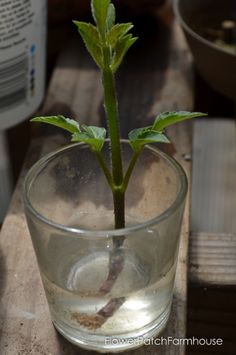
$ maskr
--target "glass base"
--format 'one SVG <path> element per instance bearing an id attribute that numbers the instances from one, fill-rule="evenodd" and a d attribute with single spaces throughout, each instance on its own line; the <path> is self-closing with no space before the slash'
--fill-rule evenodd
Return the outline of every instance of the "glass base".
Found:
<path id="1" fill-rule="evenodd" d="M 61 258 L 60 265 L 57 270 L 60 276 L 57 281 L 64 287 L 54 284 L 43 275 L 43 279 L 50 307 L 53 322 L 60 333 L 71 342 L 83 348 L 103 352 L 117 352 L 132 348 L 136 348 L 142 345 L 145 339 L 150 338 L 161 332 L 166 325 L 170 311 L 170 307 L 172 296 L 172 288 L 175 265 L 164 275 L 156 275 L 158 270 L 152 269 L 148 259 L 142 259 L 132 251 L 124 248 L 123 260 L 123 267 L 109 294 L 96 294 L 106 278 L 109 262 L 110 252 L 95 252 L 84 257 L 78 262 L 74 262 Z M 101 312 L 106 312 L 111 315 L 101 317 Z M 156 282 L 152 283 L 153 278 Z"/>
<path id="2" fill-rule="evenodd" d="M 144 328 L 134 333 L 126 334 L 120 334 L 116 336 L 109 336 L 93 335 L 81 332 L 57 321 L 53 321 L 53 323 L 58 332 L 73 344 L 86 350 L 91 350 L 96 351 L 102 353 L 108 353 L 106 352 L 116 353 L 137 348 L 145 344 L 149 344 L 150 343 L 146 340 L 156 337 L 163 332 L 167 324 L 170 315 L 171 305 L 169 305 L 166 309 L 158 319 L 158 320 L 150 324 Z"/>

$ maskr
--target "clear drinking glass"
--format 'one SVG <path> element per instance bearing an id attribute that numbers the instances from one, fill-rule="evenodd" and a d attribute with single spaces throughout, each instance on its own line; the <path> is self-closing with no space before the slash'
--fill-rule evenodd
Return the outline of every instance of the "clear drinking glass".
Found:
<path id="1" fill-rule="evenodd" d="M 134 170 L 126 195 L 126 229 L 113 230 L 114 216 L 112 194 L 94 155 L 85 144 L 74 144 L 50 154 L 38 161 L 27 174 L 25 182 L 23 195 L 27 220 L 35 251 L 53 322 L 58 331 L 71 342 L 85 348 L 105 352 L 116 352 L 141 345 L 144 340 L 160 333 L 167 323 L 170 311 L 178 252 L 179 238 L 187 186 L 185 173 L 177 162 L 160 151 L 150 146 L 145 147 Z M 123 165 L 127 166 L 132 153 L 129 143 L 122 140 Z M 107 162 L 111 158 L 107 141 L 103 150 Z"/>

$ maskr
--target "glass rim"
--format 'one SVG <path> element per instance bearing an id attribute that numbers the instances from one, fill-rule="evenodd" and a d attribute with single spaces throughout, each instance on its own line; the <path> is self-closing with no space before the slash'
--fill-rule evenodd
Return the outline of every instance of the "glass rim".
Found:
<path id="1" fill-rule="evenodd" d="M 148 144 L 143 148 L 151 151 L 151 152 L 160 156 L 167 161 L 174 169 L 177 173 L 180 183 L 180 187 L 175 199 L 170 206 L 157 216 L 144 222 L 138 223 L 135 225 L 119 229 L 101 230 L 94 230 L 71 227 L 55 222 L 52 220 L 48 219 L 40 213 L 32 206 L 28 193 L 34 180 L 45 165 L 55 157 L 59 155 L 63 152 L 79 146 L 89 147 L 84 143 L 73 143 L 55 150 L 47 154 L 41 158 L 30 168 L 25 177 L 23 184 L 23 191 L 22 193 L 25 210 L 29 211 L 37 220 L 54 228 L 55 229 L 76 235 L 104 237 L 117 237 L 129 234 L 133 232 L 145 229 L 157 224 L 171 216 L 184 201 L 187 194 L 188 183 L 186 174 L 181 165 L 173 158 L 159 149 Z M 129 140 L 121 139 L 121 142 L 129 144 Z"/>

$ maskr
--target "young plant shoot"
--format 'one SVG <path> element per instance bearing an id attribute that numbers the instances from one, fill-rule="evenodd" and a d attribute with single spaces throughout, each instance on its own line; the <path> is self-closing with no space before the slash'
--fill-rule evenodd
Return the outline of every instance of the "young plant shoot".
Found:
<path id="1" fill-rule="evenodd" d="M 108 136 L 105 128 L 90 126 L 84 124 L 80 125 L 77 121 L 62 116 L 38 117 L 32 119 L 32 121 L 47 123 L 61 128 L 68 131 L 72 134 L 72 142 L 85 142 L 95 154 L 112 192 L 114 204 L 114 229 L 125 228 L 125 194 L 136 162 L 146 144 L 159 142 L 162 143 L 169 143 L 169 140 L 165 134 L 166 127 L 179 122 L 204 115 L 203 113 L 182 111 L 178 112 L 166 112 L 158 114 L 152 125 L 141 128 L 137 128 L 131 131 L 128 136 L 129 141 L 133 154 L 126 172 L 123 168 L 119 124 L 119 118 L 115 82 L 115 75 L 126 53 L 129 49 L 137 40 L 130 32 L 133 26 L 132 23 L 115 23 L 116 17 L 115 6 L 108 0 L 91 0 L 91 7 L 93 18 L 95 24 L 76 21 L 74 23 L 78 30 L 83 40 L 88 51 L 101 71 L 102 82 L 104 91 L 104 104 L 107 122 Z M 124 257 L 120 248 L 125 237 L 113 238 L 114 247 L 110 257 L 109 274 L 107 279 L 101 287 L 99 291 L 104 294 L 109 292 L 122 269 L 123 261 Z M 100 327 L 108 317 L 112 316 L 116 309 L 119 308 L 124 300 L 118 298 L 109 300 L 109 303 L 94 316 L 95 327 Z M 110 165 L 107 165 L 104 159 L 102 149 L 106 138 L 109 138 L 111 157 Z M 82 323 L 86 326 L 86 319 L 78 316 L 78 321 Z M 91 315 L 87 322 L 91 325 Z"/>
<path id="2" fill-rule="evenodd" d="M 125 192 L 128 186 L 129 180 L 136 162 L 143 148 L 146 144 L 159 142 L 164 143 L 170 143 L 164 132 L 166 127 L 178 122 L 196 117 L 203 116 L 203 113 L 196 112 L 192 113 L 183 111 L 179 112 L 165 112 L 158 115 L 151 126 L 132 130 L 129 134 L 129 141 L 133 151 L 133 157 L 126 172 L 123 172 L 122 157 L 121 152 L 118 108 L 115 84 L 115 74 L 121 64 L 124 57 L 129 48 L 136 42 L 137 38 L 133 36 L 130 32 L 133 26 L 132 23 L 115 23 L 116 15 L 114 5 L 108 0 L 91 0 L 91 7 L 92 13 L 95 24 L 73 21 L 77 28 L 83 40 L 88 51 L 101 71 L 104 94 L 104 104 L 106 115 L 108 131 L 108 136 L 110 140 L 111 158 L 111 164 L 112 170 L 105 164 L 102 154 L 102 150 L 107 134 L 105 128 L 91 126 L 81 125 L 76 121 L 62 116 L 38 117 L 31 119 L 35 122 L 42 122 L 57 126 L 72 133 L 72 142 L 83 142 L 89 145 L 91 150 L 95 153 L 108 182 L 113 195 L 114 205 L 115 227 L 116 229 L 125 227 L 125 207 L 124 200 Z"/>

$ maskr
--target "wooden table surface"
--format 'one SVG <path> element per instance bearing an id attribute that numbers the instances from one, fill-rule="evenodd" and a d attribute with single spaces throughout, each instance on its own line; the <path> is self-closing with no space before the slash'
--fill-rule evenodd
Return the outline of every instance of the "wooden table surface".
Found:
<path id="1" fill-rule="evenodd" d="M 0 240 L 0 261 L 1 265 L 0 284 L 0 318 L 1 330 L 0 355 L 25 355 L 29 354 L 40 355 L 58 355 L 91 354 L 72 345 L 62 338 L 55 330 L 50 320 L 50 316 L 24 215 L 21 199 L 21 192 L 24 175 L 32 164 L 41 156 L 59 146 L 68 142 L 68 138 L 59 134 L 57 130 L 53 129 L 38 137 L 33 140 L 20 178 L 15 191 L 10 208 L 2 228 Z M 193 106 L 193 94 L 191 76 L 192 71 L 191 58 L 180 30 L 176 23 L 170 19 L 165 22 L 158 22 L 157 30 L 153 22 L 155 34 L 150 42 L 145 44 L 142 40 L 129 54 L 118 76 L 118 93 L 120 102 L 121 124 L 122 137 L 125 137 L 131 128 L 148 125 L 153 116 L 161 111 L 170 110 L 191 110 Z M 104 124 L 104 116 L 102 104 L 102 90 L 98 71 L 85 52 L 78 41 L 67 46 L 60 57 L 52 77 L 43 111 L 44 114 L 63 114 L 79 119 L 81 123 L 92 124 Z M 182 231 L 179 257 L 172 310 L 169 323 L 163 335 L 181 338 L 185 336 L 186 332 L 187 265 L 187 258 L 189 227 L 189 201 L 187 201 Z M 189 157 L 191 150 L 191 122 L 185 124 L 179 124 L 168 130 L 168 134 L 173 143 L 168 149 L 168 153 L 174 156 L 182 165 L 189 177 L 191 164 Z M 145 347 L 125 353 L 138 355 L 151 354 L 185 354 L 185 346 L 168 346 L 158 347 L 154 345 Z"/>

